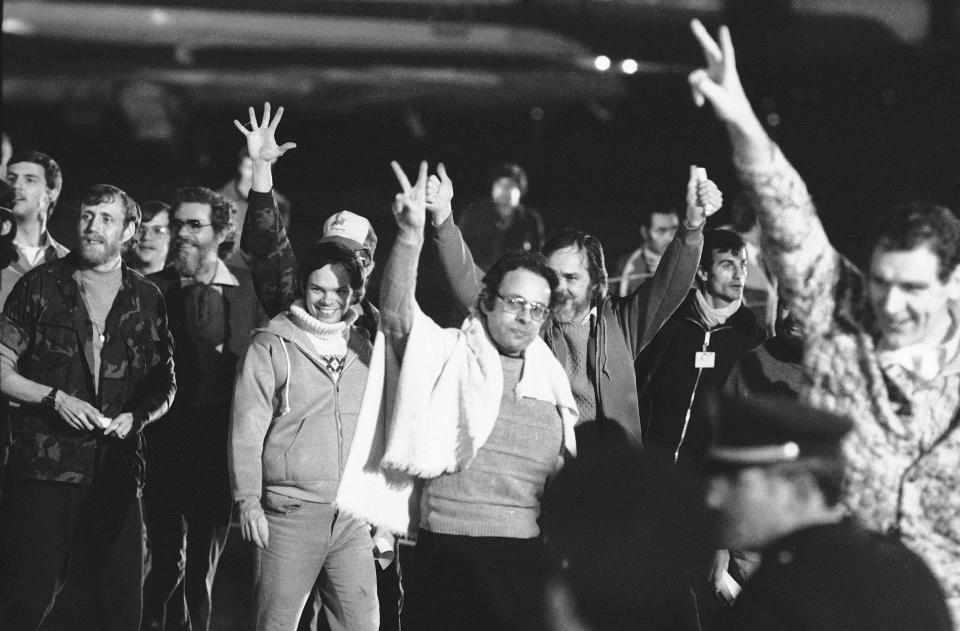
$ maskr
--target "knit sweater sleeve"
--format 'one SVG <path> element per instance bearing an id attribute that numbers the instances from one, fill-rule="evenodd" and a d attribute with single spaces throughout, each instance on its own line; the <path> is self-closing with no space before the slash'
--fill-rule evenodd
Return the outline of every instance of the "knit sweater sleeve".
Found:
<path id="1" fill-rule="evenodd" d="M 758 164 L 736 163 L 740 178 L 759 215 L 764 256 L 779 281 L 781 290 L 795 319 L 800 323 L 807 336 L 823 334 L 831 324 L 838 305 L 836 290 L 862 284 L 857 270 L 842 260 L 828 239 L 805 183 L 777 145 L 772 144 L 770 159 Z M 850 296 L 861 293 L 855 290 Z"/>
<path id="2" fill-rule="evenodd" d="M 233 499 L 243 508 L 250 504 L 259 504 L 262 491 L 262 457 L 264 441 L 274 415 L 274 396 L 278 380 L 274 368 L 271 346 L 264 334 L 259 334 L 250 345 L 242 362 L 235 386 L 228 443 L 228 461 Z"/>
<path id="3" fill-rule="evenodd" d="M 458 307 L 466 314 L 474 307 L 481 291 L 483 272 L 476 264 L 459 228 L 450 215 L 441 225 L 433 227 L 434 242 L 438 251 L 438 257 Z"/>
<path id="4" fill-rule="evenodd" d="M 415 298 L 417 275 L 417 266 L 423 243 L 423 234 L 401 228 L 395 241 L 388 260 L 381 285 L 381 298 L 380 325 L 388 343 L 393 345 L 398 356 L 402 357 L 405 344 L 413 325 L 414 315 L 418 309 Z"/>

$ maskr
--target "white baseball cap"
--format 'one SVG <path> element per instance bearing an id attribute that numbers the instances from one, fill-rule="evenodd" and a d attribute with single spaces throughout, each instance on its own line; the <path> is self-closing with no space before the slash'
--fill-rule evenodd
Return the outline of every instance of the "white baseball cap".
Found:
<path id="1" fill-rule="evenodd" d="M 349 211 L 343 210 L 334 214 L 323 223 L 323 234 L 319 242 L 338 242 L 355 251 L 366 250 L 371 258 L 376 251 L 377 237 L 369 221 L 365 218 Z"/>

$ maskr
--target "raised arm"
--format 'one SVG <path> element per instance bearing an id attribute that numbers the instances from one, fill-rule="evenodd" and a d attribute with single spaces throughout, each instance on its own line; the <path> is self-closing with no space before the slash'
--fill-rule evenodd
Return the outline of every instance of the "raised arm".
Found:
<path id="1" fill-rule="evenodd" d="M 434 242 L 438 250 L 439 259 L 456 303 L 464 315 L 475 305 L 482 287 L 483 272 L 474 262 L 472 255 L 452 217 L 453 184 L 446 171 L 444 166 L 441 162 L 437 167 L 437 174 L 429 176 L 426 192 L 427 209 L 434 227 Z"/>
<path id="2" fill-rule="evenodd" d="M 423 232 L 426 219 L 426 200 L 427 162 L 421 162 L 416 183 L 412 185 L 398 163 L 392 161 L 391 166 L 403 191 L 397 194 L 393 204 L 393 211 L 399 230 L 389 256 L 381 285 L 381 316 L 380 325 L 389 343 L 393 344 L 398 356 L 402 357 L 405 343 L 413 324 L 414 315 L 417 308 L 415 297 L 417 267 L 424 240 Z"/>
<path id="3" fill-rule="evenodd" d="M 698 267 L 703 244 L 703 230 L 707 217 L 719 210 L 722 205 L 722 194 L 713 182 L 708 179 L 704 169 L 691 165 L 687 189 L 686 214 L 674 238 L 664 254 L 653 277 L 639 286 L 632 294 L 622 299 L 614 299 L 620 324 L 632 346 L 634 358 L 646 347 L 666 321 L 686 298 L 691 287 Z"/>
<path id="4" fill-rule="evenodd" d="M 249 107 L 249 129 L 235 119 L 234 124 L 246 138 L 247 148 L 253 164 L 252 186 L 248 198 L 248 208 L 245 216 L 241 239 L 241 251 L 253 277 L 255 289 L 259 299 L 268 315 L 272 317 L 288 306 L 294 299 L 295 256 L 280 216 L 273 190 L 272 164 L 287 151 L 297 146 L 291 142 L 277 145 L 275 134 L 285 108 L 280 107 L 271 121 L 271 107 L 268 101 L 264 106 L 262 122 L 257 122 L 254 107 Z"/>
<path id="5" fill-rule="evenodd" d="M 720 27 L 718 44 L 697 19 L 690 26 L 703 51 L 707 66 L 690 73 L 689 80 L 695 102 L 699 107 L 709 101 L 718 119 L 726 126 L 733 149 L 733 159 L 745 189 L 758 212 L 762 233 L 763 252 L 780 284 L 781 290 L 790 305 L 791 312 L 801 323 L 807 334 L 818 333 L 830 324 L 836 303 L 833 291 L 838 284 L 841 269 L 853 270 L 848 266 L 839 266 L 839 256 L 829 242 L 804 182 L 767 134 L 748 101 L 737 71 L 734 50 L 729 30 L 724 26 Z"/>

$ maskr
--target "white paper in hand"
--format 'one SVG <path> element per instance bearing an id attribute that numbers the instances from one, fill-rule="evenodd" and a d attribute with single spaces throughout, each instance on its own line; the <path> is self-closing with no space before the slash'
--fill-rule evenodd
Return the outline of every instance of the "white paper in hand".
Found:
<path id="1" fill-rule="evenodd" d="M 721 583 L 719 595 L 726 604 L 732 604 L 742 590 L 741 585 L 725 570 L 721 578 Z"/>

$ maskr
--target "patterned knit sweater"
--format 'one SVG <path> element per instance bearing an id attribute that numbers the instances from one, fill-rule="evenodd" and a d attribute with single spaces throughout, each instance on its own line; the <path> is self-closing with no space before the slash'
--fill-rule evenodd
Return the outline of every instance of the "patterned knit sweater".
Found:
<path id="1" fill-rule="evenodd" d="M 849 463 L 845 505 L 870 528 L 899 535 L 903 542 L 923 557 L 943 584 L 956 625 L 960 625 L 960 428 L 953 420 L 960 404 L 960 359 L 957 355 L 958 310 L 954 309 L 954 335 L 932 352 L 938 355 L 939 369 L 931 380 L 901 366 L 882 361 L 873 336 L 874 331 L 863 274 L 830 245 L 805 184 L 775 144 L 771 144 L 771 161 L 758 165 L 737 165 L 742 180 L 760 212 L 764 249 L 786 295 L 793 315 L 802 323 L 807 339 L 805 368 L 813 384 L 802 394 L 810 403 L 849 415 L 856 423 L 845 445 Z"/>

